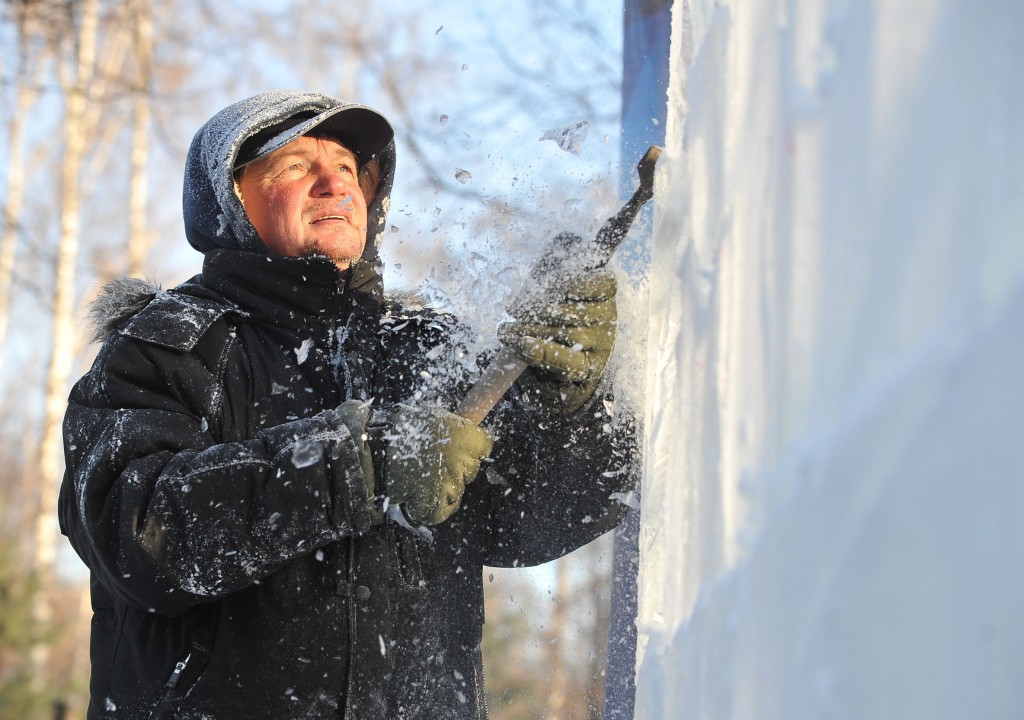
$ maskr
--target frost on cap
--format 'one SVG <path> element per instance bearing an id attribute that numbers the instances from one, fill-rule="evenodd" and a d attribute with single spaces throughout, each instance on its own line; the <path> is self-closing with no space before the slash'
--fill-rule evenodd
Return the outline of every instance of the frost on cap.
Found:
<path id="1" fill-rule="evenodd" d="M 375 156 L 392 141 L 394 134 L 390 125 L 384 117 L 370 108 L 362 105 L 343 105 L 320 112 L 306 111 L 292 116 L 282 122 L 264 129 L 247 139 L 240 147 L 233 165 L 235 171 L 247 164 L 279 149 L 301 136 L 311 133 L 333 137 L 354 153 L 360 163 L 365 163 Z"/>
<path id="2" fill-rule="evenodd" d="M 194 137 L 187 156 L 183 189 L 183 211 L 186 236 L 191 245 L 201 252 L 219 248 L 266 252 L 235 191 L 233 172 L 236 157 L 244 143 L 260 133 L 284 124 L 296 115 L 318 116 L 324 113 L 333 117 L 354 116 L 359 113 L 347 113 L 344 108 L 355 110 L 365 108 L 323 94 L 298 91 L 269 91 L 233 104 L 219 112 L 203 125 Z M 375 261 L 383 238 L 395 166 L 394 142 L 388 138 L 387 144 L 377 153 L 381 173 L 376 196 L 368 208 L 367 241 L 362 258 Z"/>

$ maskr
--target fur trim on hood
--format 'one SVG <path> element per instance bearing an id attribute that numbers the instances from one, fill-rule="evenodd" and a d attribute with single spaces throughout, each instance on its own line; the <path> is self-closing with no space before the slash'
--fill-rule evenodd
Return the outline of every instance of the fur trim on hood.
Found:
<path id="1" fill-rule="evenodd" d="M 161 291 L 159 286 L 147 280 L 129 277 L 120 277 L 112 280 L 101 287 L 88 312 L 88 320 L 91 327 L 90 342 L 103 342 L 117 327 L 140 311 Z"/>
<path id="2" fill-rule="evenodd" d="M 258 133 L 300 113 L 317 113 L 337 107 L 362 107 L 323 94 L 298 91 L 271 91 L 234 103 L 218 113 L 203 125 L 194 137 L 187 157 L 183 190 L 183 208 L 186 236 L 192 246 L 203 253 L 216 248 L 268 252 L 251 223 L 236 193 L 233 172 L 235 159 L 243 143 Z M 363 260 L 376 262 L 385 230 L 395 166 L 395 146 L 393 141 L 377 155 L 381 172 L 376 195 L 368 208 L 367 239 Z"/>

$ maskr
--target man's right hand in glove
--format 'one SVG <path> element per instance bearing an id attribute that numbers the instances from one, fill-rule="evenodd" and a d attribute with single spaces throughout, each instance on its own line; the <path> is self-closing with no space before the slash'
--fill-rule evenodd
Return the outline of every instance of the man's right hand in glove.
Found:
<path id="1" fill-rule="evenodd" d="M 479 471 L 481 462 L 492 451 L 493 441 L 485 431 L 469 421 L 434 405 L 415 406 L 399 405 L 394 408 L 386 452 L 385 481 L 389 504 L 400 506 L 408 520 L 413 524 L 428 525 L 438 524 L 446 520 L 458 509 L 466 485 L 474 480 Z"/>

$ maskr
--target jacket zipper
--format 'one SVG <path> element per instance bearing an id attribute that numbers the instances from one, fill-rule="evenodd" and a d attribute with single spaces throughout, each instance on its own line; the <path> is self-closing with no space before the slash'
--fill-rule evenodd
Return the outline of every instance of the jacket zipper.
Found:
<path id="1" fill-rule="evenodd" d="M 324 322 L 329 338 L 330 356 L 329 360 L 333 370 L 336 387 L 339 391 L 342 400 L 352 399 L 353 392 L 351 374 L 345 346 L 349 335 L 348 317 L 344 317 L 345 303 L 348 296 L 348 287 L 349 277 L 338 280 L 335 286 L 335 291 L 328 300 L 327 312 Z"/>
<path id="2" fill-rule="evenodd" d="M 182 659 L 177 662 L 171 675 L 165 684 L 164 689 L 166 691 L 170 691 L 176 688 L 177 685 L 192 656 L 191 651 Z"/>
<path id="3" fill-rule="evenodd" d="M 181 700 L 175 691 L 187 666 L 192 658 L 193 653 L 189 651 L 183 658 L 176 663 L 170 676 L 166 682 L 156 705 L 149 716 L 149 720 L 167 720 L 172 717 L 175 712 L 177 703 Z"/>

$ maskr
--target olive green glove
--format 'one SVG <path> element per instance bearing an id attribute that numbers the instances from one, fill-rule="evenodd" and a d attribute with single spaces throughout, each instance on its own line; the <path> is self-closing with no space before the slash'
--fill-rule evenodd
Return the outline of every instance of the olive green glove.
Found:
<path id="1" fill-rule="evenodd" d="M 371 408 L 369 404 L 359 400 L 348 400 L 334 409 L 339 418 L 346 427 L 357 446 L 360 464 L 363 472 L 367 495 L 371 508 L 371 522 L 376 523 L 383 521 L 383 513 L 375 501 L 375 486 L 376 478 L 366 428 L 370 418 Z"/>
<path id="2" fill-rule="evenodd" d="M 415 406 L 397 405 L 394 411 L 386 457 L 385 477 L 389 504 L 399 505 L 410 522 L 419 525 L 434 525 L 445 521 L 458 509 L 466 485 L 473 481 L 478 473 L 482 459 L 490 455 L 494 442 L 485 431 L 464 418 L 433 405 Z"/>
<path id="3" fill-rule="evenodd" d="M 615 299 L 617 281 L 608 270 L 590 270 L 545 283 L 549 290 L 517 300 L 508 310 L 515 320 L 500 325 L 498 331 L 499 339 L 530 366 L 517 381 L 534 403 L 553 413 L 569 416 L 579 410 L 594 393 L 600 381 L 614 345 L 617 311 Z"/>

